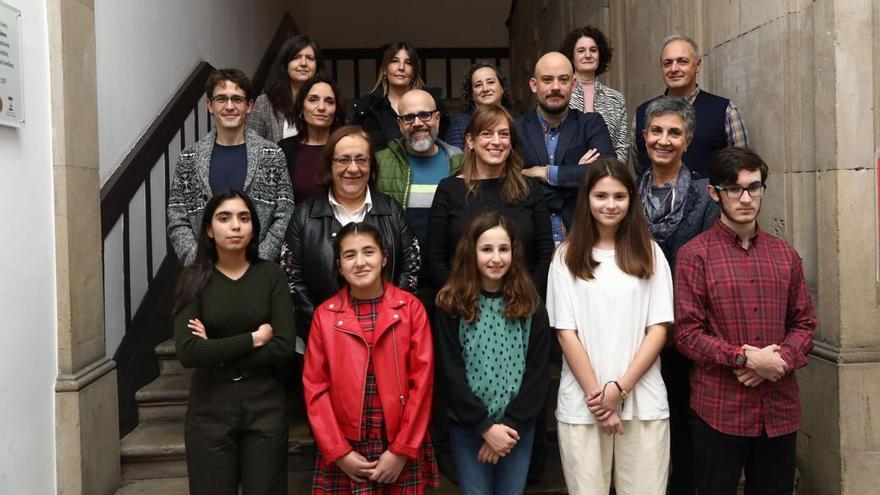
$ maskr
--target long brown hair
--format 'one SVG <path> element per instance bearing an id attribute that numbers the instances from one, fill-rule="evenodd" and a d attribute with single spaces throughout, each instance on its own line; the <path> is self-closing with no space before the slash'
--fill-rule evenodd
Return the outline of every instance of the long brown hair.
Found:
<path id="1" fill-rule="evenodd" d="M 626 214 L 618 227 L 615 237 L 615 258 L 618 266 L 624 273 L 644 279 L 650 278 L 653 274 L 654 256 L 651 233 L 643 213 L 633 177 L 625 166 L 612 157 L 602 157 L 590 166 L 579 190 L 573 225 L 565 243 L 564 261 L 572 275 L 587 280 L 594 278 L 594 271 L 599 264 L 592 256 L 592 251 L 599 238 L 598 228 L 591 212 L 589 195 L 596 183 L 607 176 L 620 182 L 627 190 L 629 197 L 629 206 Z"/>
<path id="2" fill-rule="evenodd" d="M 529 185 L 521 172 L 523 168 L 523 163 L 520 152 L 520 144 L 514 120 L 507 110 L 496 104 L 480 105 L 474 113 L 464 133 L 475 141 L 479 139 L 479 134 L 485 130 L 490 129 L 502 121 L 506 121 L 510 130 L 510 140 L 511 148 L 502 173 L 504 180 L 502 191 L 502 197 L 508 204 L 514 204 L 526 198 L 529 193 Z M 477 172 L 475 151 L 472 147 L 466 151 L 461 161 L 461 171 L 468 195 L 478 194 L 479 181 L 477 177 Z"/>
<path id="3" fill-rule="evenodd" d="M 395 41 L 385 47 L 379 67 L 376 83 L 371 91 L 376 91 L 379 87 L 383 88 L 383 96 L 388 95 L 388 84 L 386 74 L 387 68 L 393 59 L 400 50 L 404 50 L 410 58 L 413 71 L 413 75 L 409 89 L 422 89 L 426 86 L 422 76 L 422 69 L 421 62 L 416 49 L 412 43 L 405 41 Z"/>
<path id="4" fill-rule="evenodd" d="M 521 319 L 532 316 L 537 309 L 539 297 L 524 261 L 523 248 L 512 222 L 496 211 L 487 211 L 472 220 L 458 242 L 449 279 L 436 296 L 436 306 L 451 315 L 472 323 L 478 315 L 481 280 L 476 260 L 477 242 L 480 236 L 489 229 L 501 226 L 511 239 L 511 266 L 503 278 L 501 289 L 505 304 L 503 314 L 506 318 Z"/>

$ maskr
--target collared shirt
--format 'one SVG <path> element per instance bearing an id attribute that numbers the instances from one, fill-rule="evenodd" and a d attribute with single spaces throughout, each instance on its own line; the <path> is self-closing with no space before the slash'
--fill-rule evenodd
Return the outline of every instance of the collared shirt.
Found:
<path id="1" fill-rule="evenodd" d="M 349 223 L 354 222 L 362 222 L 367 212 L 371 210 L 372 204 L 370 190 L 367 186 L 364 202 L 362 206 L 350 212 L 340 203 L 333 197 L 332 189 L 328 189 L 328 194 L 329 200 L 334 216 L 340 223 L 343 227 Z"/>
<path id="2" fill-rule="evenodd" d="M 748 134 L 740 111 L 730 99 L 725 112 L 725 132 L 728 146 L 748 147 Z M 634 157 L 638 157 L 636 133 L 641 131 L 636 129 L 636 121 L 638 116 L 634 114 L 631 127 L 631 138 L 630 156 Z M 684 99 L 692 105 L 701 90 L 698 85 L 693 92 Z"/>
<path id="3" fill-rule="evenodd" d="M 536 112 L 537 117 L 543 132 L 546 149 L 549 159 L 547 174 L 547 183 L 551 185 L 558 185 L 558 174 L 559 166 L 555 165 L 555 154 L 562 128 L 567 119 L 568 114 L 567 110 L 556 127 L 550 127 L 550 123 L 544 119 L 540 112 Z M 564 224 L 560 215 L 556 213 L 551 213 L 551 225 L 554 243 L 558 245 L 565 239 L 565 229 Z"/>
<path id="4" fill-rule="evenodd" d="M 719 219 L 712 227 L 687 243 L 678 252 L 675 273 L 675 343 L 677 348 L 695 363 L 691 375 L 690 407 L 715 430 L 730 435 L 755 437 L 765 432 L 771 438 L 797 431 L 801 424 L 801 412 L 795 370 L 806 365 L 816 324 L 816 316 L 804 279 L 801 259 L 793 248 L 783 240 L 758 230 L 747 248 L 743 248 L 737 235 Z M 779 353 L 787 365 L 787 373 L 775 383 L 766 381 L 755 387 L 747 387 L 739 383 L 734 373 L 737 348 L 746 344 L 761 348 L 773 344 L 781 346 Z"/>

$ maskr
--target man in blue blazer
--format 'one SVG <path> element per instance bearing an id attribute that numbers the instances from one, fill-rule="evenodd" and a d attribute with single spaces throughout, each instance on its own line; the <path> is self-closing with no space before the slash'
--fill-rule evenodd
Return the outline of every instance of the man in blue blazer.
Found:
<path id="1" fill-rule="evenodd" d="M 538 179 L 544 186 L 553 224 L 554 242 L 562 242 L 565 230 L 570 228 L 574 213 L 578 189 L 589 165 L 600 156 L 615 156 L 607 126 L 600 114 L 594 112 L 584 113 L 568 107 L 574 83 L 574 72 L 570 60 L 560 52 L 549 52 L 541 57 L 536 64 L 530 86 L 537 99 L 537 108 L 519 118 L 516 124 L 523 146 L 524 175 Z"/>

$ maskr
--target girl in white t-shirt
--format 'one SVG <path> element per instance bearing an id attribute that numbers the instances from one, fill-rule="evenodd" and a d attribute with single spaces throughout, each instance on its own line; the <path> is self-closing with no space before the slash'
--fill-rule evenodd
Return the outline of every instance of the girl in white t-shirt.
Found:
<path id="1" fill-rule="evenodd" d="M 580 188 L 573 226 L 566 240 L 558 249 L 551 264 L 548 284 L 547 305 L 550 325 L 556 329 L 564 358 L 557 404 L 558 436 L 565 478 L 570 494 L 609 494 L 613 467 L 616 492 L 621 495 L 665 494 L 668 476 L 669 446 L 668 406 L 666 391 L 660 372 L 659 353 L 666 341 L 669 324 L 673 321 L 672 284 L 670 269 L 658 245 L 652 241 L 637 194 L 633 178 L 624 166 L 611 158 L 599 160 L 591 166 Z"/>

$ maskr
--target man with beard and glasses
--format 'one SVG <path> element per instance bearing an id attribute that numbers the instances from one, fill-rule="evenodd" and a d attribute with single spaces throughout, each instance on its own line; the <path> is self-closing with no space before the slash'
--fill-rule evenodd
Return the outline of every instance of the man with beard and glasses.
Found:
<path id="1" fill-rule="evenodd" d="M 745 470 L 745 494 L 791 494 L 794 479 L 796 437 L 802 418 L 795 370 L 807 364 L 817 320 L 804 277 L 801 259 L 792 245 L 759 229 L 757 220 L 766 188 L 768 166 L 757 154 L 745 148 L 728 147 L 715 154 L 709 164 L 709 195 L 721 208 L 721 216 L 712 227 L 689 241 L 678 252 L 674 278 L 675 324 L 674 340 L 677 348 L 694 362 L 691 377 L 690 414 L 696 493 L 735 495 L 741 474 Z"/>
<path id="2" fill-rule="evenodd" d="M 715 152 L 727 146 L 748 147 L 748 137 L 743 118 L 738 108 L 729 99 L 712 94 L 700 88 L 697 83 L 697 75 L 701 70 L 701 59 L 698 46 L 692 39 L 681 35 L 670 35 L 661 44 L 661 68 L 663 80 L 666 87 L 665 96 L 683 98 L 694 107 L 697 122 L 692 142 L 682 158 L 689 168 L 701 178 L 708 177 L 708 162 Z M 645 140 L 641 131 L 645 128 L 645 109 L 655 98 L 642 103 L 637 109 L 632 123 L 630 155 L 633 159 L 637 175 L 644 173 L 650 166 L 650 159 L 645 148 Z M 676 485 L 674 476 L 671 484 Z M 691 489 L 682 493 L 692 493 Z"/>
<path id="3" fill-rule="evenodd" d="M 259 224 L 259 257 L 269 261 L 277 261 L 290 217 L 294 209 L 293 195 L 284 153 L 278 146 L 245 127 L 247 117 L 255 103 L 248 77 L 239 69 L 220 69 L 209 75 L 206 84 L 207 108 L 214 122 L 214 129 L 180 153 L 169 190 L 167 213 L 167 231 L 173 248 L 182 265 L 190 265 L 196 256 L 197 237 L 205 205 L 215 192 L 230 188 L 241 190 L 253 200 Z"/>
<path id="4" fill-rule="evenodd" d="M 574 84 L 574 71 L 570 59 L 558 52 L 551 52 L 542 56 L 536 64 L 530 86 L 537 99 L 537 108 L 519 118 L 515 123 L 523 144 L 522 155 L 524 166 L 523 174 L 538 179 L 545 187 L 545 194 L 551 214 L 554 240 L 557 244 L 563 240 L 565 229 L 569 228 L 573 217 L 578 189 L 587 169 L 587 165 L 602 156 L 616 156 L 606 124 L 600 114 L 594 112 L 586 113 L 568 108 Z"/>
<path id="5" fill-rule="evenodd" d="M 402 96 L 398 105 L 399 113 L 397 119 L 402 137 L 389 141 L 387 147 L 376 154 L 378 165 L 378 178 L 377 183 L 379 190 L 397 200 L 406 211 L 408 221 L 422 247 L 426 246 L 428 217 L 435 190 L 440 181 L 460 168 L 462 150 L 438 139 L 441 115 L 431 94 L 423 90 L 410 90 Z"/>

